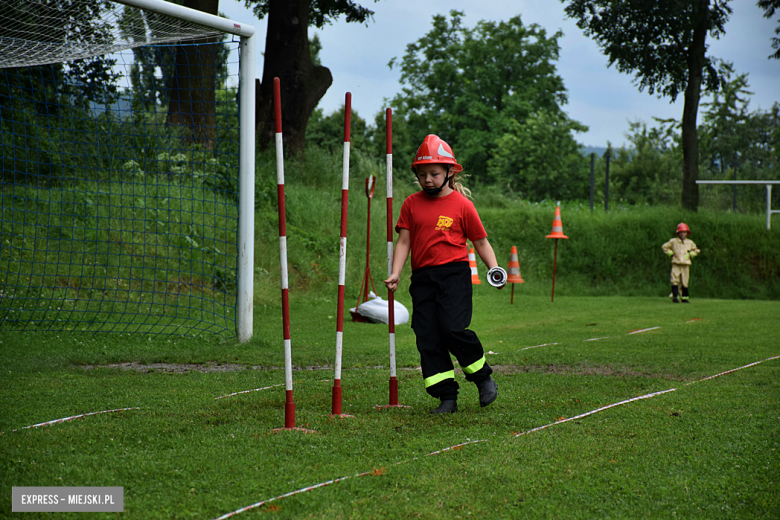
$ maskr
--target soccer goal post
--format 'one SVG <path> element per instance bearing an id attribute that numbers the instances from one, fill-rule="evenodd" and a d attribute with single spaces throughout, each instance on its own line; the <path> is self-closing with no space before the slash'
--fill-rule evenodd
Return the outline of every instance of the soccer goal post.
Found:
<path id="1" fill-rule="evenodd" d="M 255 30 L 252 26 L 159 0 L 5 0 L 0 15 L 0 137 L 2 176 L 0 204 L 0 332 L 37 330 L 190 335 L 205 333 L 237 336 L 242 343 L 252 338 L 255 164 Z"/>

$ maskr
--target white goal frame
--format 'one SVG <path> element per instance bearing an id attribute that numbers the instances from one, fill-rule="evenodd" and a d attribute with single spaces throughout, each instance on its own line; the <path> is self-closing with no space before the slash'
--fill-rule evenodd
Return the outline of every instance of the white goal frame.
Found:
<path id="1" fill-rule="evenodd" d="M 114 0 L 115 2 L 191 22 L 240 37 L 241 65 L 239 69 L 239 106 L 239 212 L 237 252 L 238 256 L 236 331 L 239 342 L 245 342 L 251 339 L 253 331 L 253 281 L 254 259 L 255 127 L 255 30 L 253 26 L 237 22 L 160 0 Z"/>
<path id="2" fill-rule="evenodd" d="M 160 0 L 111 0 L 111 2 L 154 13 L 176 20 L 184 26 L 191 26 L 192 38 L 197 38 L 199 32 L 214 31 L 239 37 L 239 69 L 238 73 L 239 87 L 239 114 L 238 231 L 236 239 L 237 267 L 235 328 L 238 340 L 243 343 L 251 339 L 253 334 L 254 218 L 255 192 L 255 72 L 256 50 L 255 27 Z M 67 42 L 68 56 L 76 56 L 68 59 L 76 59 L 108 54 L 137 46 L 133 45 L 94 47 Z M 36 61 L 37 56 L 27 59 L 19 64 L 2 60 L 5 67 L 22 67 L 51 63 L 53 61 Z M 5 46 L 14 44 L 14 38 L 3 38 L 0 34 L 0 51 L 5 52 Z M 48 51 L 46 42 L 41 43 L 39 50 Z M 151 41 L 142 44 L 155 44 Z"/>

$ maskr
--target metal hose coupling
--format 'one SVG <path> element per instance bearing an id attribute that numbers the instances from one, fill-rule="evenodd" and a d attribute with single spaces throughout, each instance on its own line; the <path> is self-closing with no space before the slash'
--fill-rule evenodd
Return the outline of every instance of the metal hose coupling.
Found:
<path id="1" fill-rule="evenodd" d="M 504 286 L 507 282 L 507 273 L 501 266 L 497 266 L 490 269 L 487 274 L 487 278 L 488 282 L 491 286 L 499 288 Z"/>

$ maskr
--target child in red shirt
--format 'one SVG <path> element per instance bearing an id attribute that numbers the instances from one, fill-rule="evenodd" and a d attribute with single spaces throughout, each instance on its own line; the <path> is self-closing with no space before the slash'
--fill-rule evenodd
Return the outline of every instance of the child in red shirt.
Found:
<path id="1" fill-rule="evenodd" d="M 497 385 L 491 377 L 492 370 L 485 360 L 483 348 L 476 334 L 469 329 L 472 313 L 472 284 L 466 242 L 468 238 L 489 269 L 497 268 L 496 258 L 473 203 L 465 197 L 471 193 L 456 180 L 463 167 L 456 162 L 450 146 L 436 135 L 428 135 L 416 153 L 412 168 L 423 191 L 411 195 L 404 201 L 396 228 L 399 237 L 394 251 L 392 273 L 384 282 L 390 291 L 396 291 L 402 270 L 410 252 L 412 272 L 410 292 L 413 303 L 412 326 L 415 333 L 426 391 L 442 403 L 430 413 L 456 413 L 459 386 L 454 377 L 454 368 L 450 354 L 456 357 L 468 381 L 474 382 L 478 388 L 480 405 L 487 406 L 497 399 Z"/>

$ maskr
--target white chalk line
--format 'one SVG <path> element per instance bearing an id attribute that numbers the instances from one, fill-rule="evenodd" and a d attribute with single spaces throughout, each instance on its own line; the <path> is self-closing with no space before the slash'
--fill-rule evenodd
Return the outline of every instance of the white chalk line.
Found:
<path id="1" fill-rule="evenodd" d="M 692 384 L 709 380 L 734 372 L 760 364 L 760 363 L 777 359 L 780 359 L 780 356 L 773 356 L 763 360 L 757 361 L 744 366 L 725 371 L 708 377 L 687 383 L 683 386 L 687 386 Z"/>
<path id="2" fill-rule="evenodd" d="M 285 386 L 285 384 L 278 384 L 265 387 L 248 390 L 236 392 L 229 394 L 217 397 L 215 397 L 215 400 L 231 397 L 242 394 L 250 393 L 252 392 L 266 390 L 281 386 Z M 320 382 L 329 383 L 333 380 L 318 380 L 314 382 Z M 294 382 L 299 385 L 305 382 L 299 381 Z"/>
<path id="3" fill-rule="evenodd" d="M 520 350 L 525 350 L 530 349 L 548 346 L 558 345 L 557 341 L 556 343 L 547 343 L 539 345 L 532 346 L 526 347 Z"/>
<path id="4" fill-rule="evenodd" d="M 570 418 L 566 418 L 543 426 L 537 427 L 514 435 L 517 437 L 547 428 L 555 425 L 560 424 L 585 417 L 607 409 L 636 401 L 650 398 L 677 390 L 675 387 L 667 390 L 647 394 L 611 404 Z M 774 356 L 769 358 L 751 363 L 737 368 L 732 369 L 694 381 L 685 384 L 684 387 L 694 383 L 706 381 L 744 369 L 751 367 L 770 360 L 780 359 L 780 356 Z"/>
<path id="5" fill-rule="evenodd" d="M 323 487 L 343 480 L 375 474 L 376 469 L 351 476 L 341 477 L 310 486 L 268 499 L 256 503 L 226 514 L 214 520 L 222 520 L 286 497 Z M 552 426 L 583 418 L 614 407 L 676 391 L 676 387 L 651 393 L 607 405 L 573 417 L 564 419 L 519 433 L 513 435 L 517 437 L 548 428 Z M 780 359 L 780 356 L 775 356 L 704 378 L 693 382 L 701 382 L 709 380 L 747 368 L 754 366 L 766 361 Z M 486 439 L 466 442 L 430 453 L 426 456 L 439 454 L 471 444 L 488 441 Z M 419 458 L 415 457 L 395 464 L 397 465 L 416 460 Z"/>
<path id="6" fill-rule="evenodd" d="M 661 328 L 658 326 L 654 327 L 637 330 L 627 332 L 627 335 L 631 335 L 654 330 Z M 556 341 L 555 343 L 549 343 L 522 348 L 521 350 L 525 350 L 535 348 L 558 345 Z M 609 339 L 612 337 L 596 337 L 598 338 L 593 338 L 582 340 L 585 342 L 596 341 L 605 339 Z"/>
<path id="7" fill-rule="evenodd" d="M 653 330 L 659 329 L 661 327 L 657 326 L 655 327 L 654 327 L 643 329 L 636 330 L 628 332 L 627 334 L 630 335 L 641 333 Z"/>
<path id="8" fill-rule="evenodd" d="M 306 487 L 255 503 L 225 514 L 213 520 L 223 520 L 280 499 L 316 489 L 352 478 L 355 478 L 370 475 L 380 475 L 384 473 L 380 470 L 372 469 L 373 470 L 360 473 L 350 476 L 335 478 L 330 480 Z M 486 440 L 469 441 L 433 452 L 426 455 L 429 456 L 440 454 L 452 450 L 458 449 L 464 446 L 481 442 L 486 442 Z M 418 460 L 418 456 L 414 458 L 395 463 L 397 465 L 413 461 Z"/>
<path id="9" fill-rule="evenodd" d="M 114 409 L 101 411 L 82 414 L 63 418 L 45 422 L 23 427 L 22 429 L 35 428 L 64 422 L 73 420 L 84 417 L 91 416 L 99 414 L 117 412 L 130 410 L 134 410 L 141 409 L 138 407 L 131 407 L 129 408 Z M 11 431 L 19 431 L 15 429 Z"/>
<path id="10" fill-rule="evenodd" d="M 275 387 L 284 386 L 284 384 L 278 384 L 265 387 L 248 390 L 236 392 L 229 394 L 217 397 L 215 397 L 215 400 L 221 399 L 238 395 L 243 394 L 249 393 L 257 391 L 267 390 Z"/>
<path id="11" fill-rule="evenodd" d="M 650 398 L 676 390 L 676 388 L 666 390 L 652 393 L 636 397 L 619 402 L 607 405 L 591 411 L 569 418 L 562 419 L 552 423 L 525 431 L 520 433 L 514 434 L 515 438 L 521 436 L 553 426 L 588 416 L 611 408 L 636 401 Z"/>

